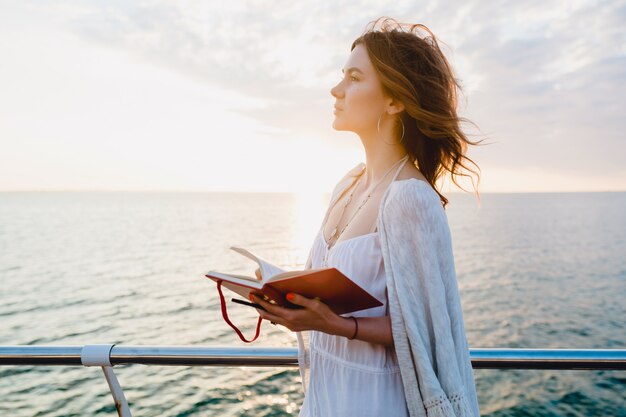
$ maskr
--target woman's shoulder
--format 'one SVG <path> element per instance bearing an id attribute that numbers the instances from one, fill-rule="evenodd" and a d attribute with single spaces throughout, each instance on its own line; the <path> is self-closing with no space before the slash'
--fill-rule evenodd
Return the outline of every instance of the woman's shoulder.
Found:
<path id="1" fill-rule="evenodd" d="M 361 162 L 349 170 L 343 178 L 343 179 L 356 177 L 357 176 L 365 169 L 365 163 Z"/>
<path id="2" fill-rule="evenodd" d="M 431 205 L 435 203 L 441 207 L 441 201 L 438 194 L 429 182 L 420 178 L 411 177 L 411 178 L 396 180 L 390 186 L 388 192 L 387 202 L 393 202 L 397 204 L 407 204 L 413 206 L 417 204 L 421 205 L 424 204 Z"/>
<path id="3" fill-rule="evenodd" d="M 355 177 L 359 175 L 365 167 L 365 165 L 362 161 L 348 171 L 336 184 L 333 191 L 332 195 L 334 196 L 338 193 L 342 191 L 349 183 L 353 181 Z"/>
<path id="4" fill-rule="evenodd" d="M 411 223 L 429 224 L 433 227 L 447 224 L 447 217 L 439 195 L 431 185 L 426 181 L 415 178 L 406 179 L 395 181 L 391 184 L 381 205 L 382 215 L 388 222 Z"/>
<path id="5" fill-rule="evenodd" d="M 381 221 L 387 225 L 388 229 L 403 233 L 408 228 L 419 232 L 420 236 L 430 236 L 435 242 L 434 236 L 449 236 L 449 230 L 448 219 L 439 195 L 429 183 L 415 178 L 412 178 L 393 182 L 388 190 L 388 194 L 381 206 Z"/>

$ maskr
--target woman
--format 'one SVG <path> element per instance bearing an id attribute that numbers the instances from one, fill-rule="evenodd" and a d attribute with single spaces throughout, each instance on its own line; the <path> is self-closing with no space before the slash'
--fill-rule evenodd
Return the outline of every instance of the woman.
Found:
<path id="1" fill-rule="evenodd" d="M 354 42 L 340 82 L 330 91 L 335 100 L 334 129 L 356 132 L 364 147 L 367 161 L 351 169 L 335 188 L 321 228 L 310 252 L 305 268 L 336 267 L 384 303 L 382 307 L 356 312 L 351 317 L 335 315 L 323 302 L 288 293 L 290 301 L 305 308 L 298 310 L 284 309 L 255 298 L 267 311 L 257 310 L 263 318 L 298 332 L 300 369 L 306 396 L 299 416 L 479 416 L 479 411 L 456 280 L 449 228 L 444 210 L 448 200 L 435 189 L 435 182 L 446 170 L 455 176 L 465 160 L 472 161 L 464 155 L 469 141 L 461 131 L 456 113 L 456 80 L 432 33 L 422 25 L 401 25 L 390 19 L 379 20 Z M 421 27 L 431 36 L 421 39 L 418 31 Z"/>

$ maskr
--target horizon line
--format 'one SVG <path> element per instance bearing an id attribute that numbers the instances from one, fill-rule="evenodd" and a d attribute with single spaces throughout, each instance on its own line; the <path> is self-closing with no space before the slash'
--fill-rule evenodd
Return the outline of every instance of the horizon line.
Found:
<path id="1" fill-rule="evenodd" d="M 0 189 L 0 193 L 6 194 L 11 193 L 194 193 L 249 194 L 300 194 L 303 192 L 293 191 L 252 191 L 206 190 L 156 189 L 86 189 L 20 189 L 14 190 L 8 189 L 4 190 Z M 566 190 L 538 191 L 480 191 L 479 194 L 540 194 L 575 193 L 625 193 L 626 189 L 620 190 L 614 190 L 608 189 L 606 190 L 582 190 L 570 191 Z M 457 191 L 449 191 L 443 195 L 458 194 L 462 195 L 467 194 L 475 195 L 475 192 L 459 190 Z M 332 190 L 326 192 L 322 192 L 318 194 L 330 194 Z"/>

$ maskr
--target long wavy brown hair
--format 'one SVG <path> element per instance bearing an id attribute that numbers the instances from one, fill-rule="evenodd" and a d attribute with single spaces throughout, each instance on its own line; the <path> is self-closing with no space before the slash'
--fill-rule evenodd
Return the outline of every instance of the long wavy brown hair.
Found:
<path id="1" fill-rule="evenodd" d="M 452 180 L 459 188 L 463 189 L 456 180 L 457 176 L 470 177 L 477 195 L 480 176 L 476 171 L 468 168 L 467 162 L 471 162 L 480 171 L 478 165 L 465 155 L 469 144 L 478 145 L 481 141 L 471 142 L 461 129 L 461 122 L 474 123 L 457 115 L 457 89 L 461 92 L 462 88 L 445 56 L 439 47 L 437 37 L 423 24 L 403 24 L 385 16 L 369 23 L 364 33 L 352 43 L 351 50 L 360 44 L 364 45 L 381 81 L 385 93 L 403 103 L 405 109 L 400 116 L 404 124 L 405 132 L 401 142 L 413 162 L 438 194 L 445 210 L 448 200 L 436 188 L 436 181 L 448 172 Z M 461 170 L 469 171 L 477 176 L 476 186 L 472 177 Z M 398 122 L 395 130 L 398 137 L 401 129 Z M 422 37 L 420 30 L 428 35 Z"/>

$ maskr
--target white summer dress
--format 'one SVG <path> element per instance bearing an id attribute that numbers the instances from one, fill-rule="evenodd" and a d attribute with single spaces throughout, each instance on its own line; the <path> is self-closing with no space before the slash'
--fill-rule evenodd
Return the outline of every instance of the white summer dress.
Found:
<path id="1" fill-rule="evenodd" d="M 394 349 L 381 345 L 315 331 L 310 331 L 310 384 L 298 417 L 348 417 L 391 416 L 398 417 L 409 416 L 398 361 Z M 382 306 L 343 315 L 358 317 L 376 317 L 388 315 L 385 271 L 378 233 L 374 232 L 337 242 L 330 248 L 327 261 L 329 267 L 335 267 L 384 304 Z M 313 244 L 311 256 L 312 268 L 321 268 L 327 248 L 322 226 Z M 392 181 L 396 178 L 404 164 L 401 165 Z"/>

